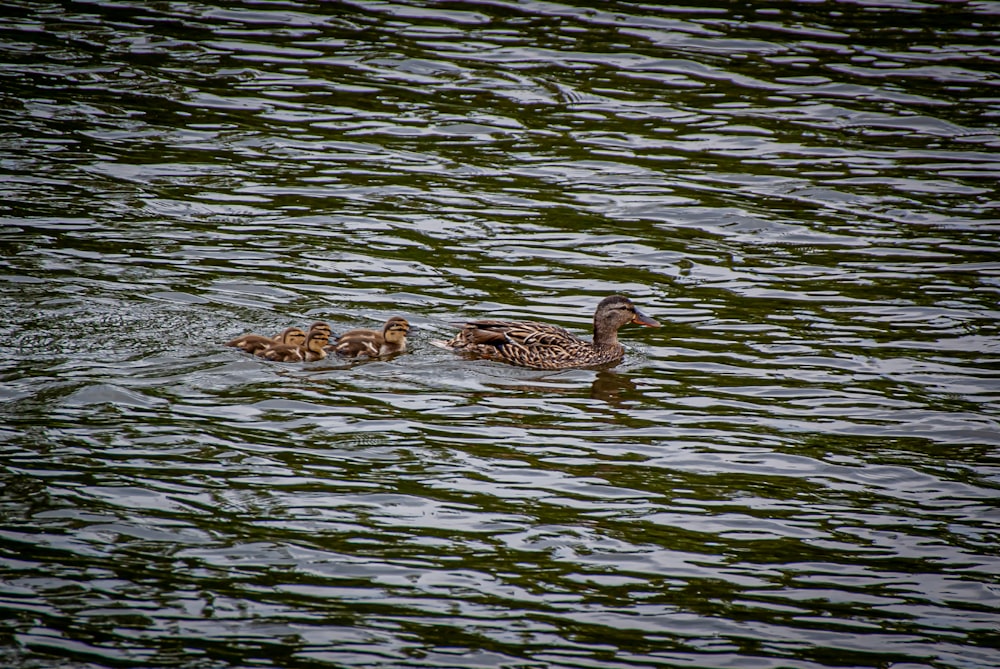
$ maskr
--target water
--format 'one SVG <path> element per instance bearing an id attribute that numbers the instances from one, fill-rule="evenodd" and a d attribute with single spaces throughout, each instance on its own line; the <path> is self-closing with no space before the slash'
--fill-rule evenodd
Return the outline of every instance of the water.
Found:
<path id="1" fill-rule="evenodd" d="M 6 3 L 0 23 L 0 333 L 0 608 L 0 665 L 23 667 L 555 667 L 892 667 L 896 669 L 1000 667 L 1000 433 L 998 4 L 896 2 L 660 5 L 632 3 L 123 3 Z M 596 302 L 620 291 L 665 327 L 622 329 L 627 359 L 613 369 L 542 372 L 456 357 L 431 345 L 465 317 L 543 319 L 586 335 Z M 326 319 L 338 330 L 372 326 L 399 314 L 415 325 L 409 353 L 386 360 L 285 365 L 262 362 L 222 346 L 230 337 Z"/>

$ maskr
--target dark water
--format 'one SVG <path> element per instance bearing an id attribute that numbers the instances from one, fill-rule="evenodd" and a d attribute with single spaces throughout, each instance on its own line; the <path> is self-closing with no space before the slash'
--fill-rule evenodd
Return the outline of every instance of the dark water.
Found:
<path id="1" fill-rule="evenodd" d="M 998 2 L 649 3 L 13 2 L 0 9 L 0 665 L 16 667 L 504 667 L 511 668 L 784 667 L 1000 668 L 1000 3 Z M 586 334 L 597 301 L 619 291 L 665 325 L 622 330 L 628 357 L 614 369 L 540 372 L 455 357 L 430 345 L 464 317 L 538 318 Z M 385 360 L 284 365 L 262 362 L 221 345 L 233 335 L 326 319 L 338 330 L 373 326 L 398 313 L 415 325 L 409 353 Z"/>

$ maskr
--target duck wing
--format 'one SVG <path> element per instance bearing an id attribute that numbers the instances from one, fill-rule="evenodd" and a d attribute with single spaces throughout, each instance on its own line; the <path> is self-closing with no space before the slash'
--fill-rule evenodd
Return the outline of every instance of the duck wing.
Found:
<path id="1" fill-rule="evenodd" d="M 558 326 L 528 321 L 507 321 L 482 320 L 463 323 L 460 335 L 471 343 L 497 346 L 514 345 L 536 346 L 543 347 L 586 343 L 563 328 Z"/>
<path id="2" fill-rule="evenodd" d="M 465 323 L 457 336 L 448 344 L 453 350 L 471 353 L 484 357 L 530 367 L 552 369 L 575 365 L 593 356 L 594 350 L 590 343 L 582 340 L 559 326 L 526 321 L 515 322 L 486 320 Z"/>

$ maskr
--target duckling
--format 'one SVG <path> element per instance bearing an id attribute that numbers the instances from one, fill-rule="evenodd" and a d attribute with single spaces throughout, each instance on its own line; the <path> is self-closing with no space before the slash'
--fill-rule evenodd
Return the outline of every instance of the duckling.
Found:
<path id="1" fill-rule="evenodd" d="M 304 342 L 307 334 L 297 327 L 286 328 L 280 336 L 280 340 L 276 340 L 266 347 L 258 350 L 254 354 L 259 357 L 264 357 L 268 350 L 278 346 L 300 347 Z"/>
<path id="2" fill-rule="evenodd" d="M 358 329 L 347 331 L 340 335 L 328 349 L 346 357 L 379 357 L 404 352 L 407 345 L 406 337 L 410 329 L 409 323 L 403 317 L 395 316 L 387 320 L 381 332 L 376 330 L 368 329 Z"/>
<path id="3" fill-rule="evenodd" d="M 329 342 L 330 334 L 321 328 L 315 328 L 310 330 L 306 337 L 305 341 L 301 348 L 302 348 L 305 361 L 314 361 L 323 359 L 327 357 L 327 352 L 325 348 Z"/>
<path id="4" fill-rule="evenodd" d="M 618 342 L 617 333 L 621 326 L 632 323 L 659 328 L 659 323 L 637 309 L 629 299 L 620 295 L 612 295 L 602 300 L 595 311 L 593 343 L 579 338 L 558 326 L 528 321 L 513 322 L 492 320 L 473 321 L 462 324 L 460 332 L 450 341 L 433 341 L 435 345 L 457 352 L 537 369 L 557 369 L 600 365 L 620 360 L 624 354 L 624 347 Z"/>
<path id="5" fill-rule="evenodd" d="M 231 340 L 225 343 L 226 346 L 239 348 L 244 351 L 251 354 L 260 355 L 265 349 L 274 344 L 300 344 L 304 339 L 305 333 L 300 329 L 296 327 L 288 327 L 280 333 L 272 337 L 256 334 L 246 334 Z M 303 339 L 295 341 L 300 334 Z"/>

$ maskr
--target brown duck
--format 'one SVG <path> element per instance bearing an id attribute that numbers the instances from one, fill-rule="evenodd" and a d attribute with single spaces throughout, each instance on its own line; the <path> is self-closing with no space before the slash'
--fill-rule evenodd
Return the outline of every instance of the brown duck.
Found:
<path id="1" fill-rule="evenodd" d="M 528 321 L 479 320 L 459 324 L 462 329 L 452 340 L 432 342 L 439 346 L 460 353 L 537 369 L 556 369 L 602 365 L 620 360 L 624 354 L 624 349 L 617 339 L 618 330 L 625 324 L 630 323 L 659 328 L 659 323 L 637 309 L 629 298 L 619 295 L 614 295 L 601 300 L 594 314 L 594 334 L 592 343 L 585 341 L 558 326 Z"/>
<path id="2" fill-rule="evenodd" d="M 346 357 L 376 357 L 385 356 L 406 351 L 407 344 L 406 337 L 410 330 L 410 325 L 404 318 L 396 316 L 387 320 L 381 331 L 369 329 L 356 329 L 342 333 L 328 349 Z"/>

